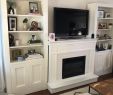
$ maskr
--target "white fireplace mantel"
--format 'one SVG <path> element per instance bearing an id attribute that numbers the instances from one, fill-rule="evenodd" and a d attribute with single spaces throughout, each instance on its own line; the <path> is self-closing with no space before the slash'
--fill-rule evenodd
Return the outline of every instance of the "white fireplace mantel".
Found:
<path id="1" fill-rule="evenodd" d="M 48 88 L 52 94 L 53 93 L 58 92 L 64 90 L 75 87 L 87 84 L 93 82 L 97 81 L 98 76 L 94 74 L 94 62 L 95 50 L 96 40 L 94 39 L 80 39 L 78 40 L 64 40 L 60 41 L 52 42 L 49 43 L 49 73 Z M 85 73 L 84 75 L 81 75 L 69 78 L 63 79 L 62 78 L 62 59 L 65 58 L 76 57 L 78 56 L 86 56 L 86 60 Z"/>

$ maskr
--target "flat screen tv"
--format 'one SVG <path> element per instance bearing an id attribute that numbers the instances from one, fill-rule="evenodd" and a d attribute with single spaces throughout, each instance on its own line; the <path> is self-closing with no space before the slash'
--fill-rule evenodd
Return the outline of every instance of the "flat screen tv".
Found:
<path id="1" fill-rule="evenodd" d="M 54 31 L 56 38 L 74 38 L 88 35 L 88 25 L 89 11 L 87 10 L 78 9 L 62 8 L 55 7 L 54 10 Z"/>

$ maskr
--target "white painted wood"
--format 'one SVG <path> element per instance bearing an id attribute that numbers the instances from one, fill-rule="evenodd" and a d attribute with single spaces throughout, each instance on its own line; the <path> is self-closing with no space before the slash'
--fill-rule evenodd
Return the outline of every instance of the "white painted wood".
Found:
<path id="1" fill-rule="evenodd" d="M 16 49 L 20 48 L 33 47 L 40 47 L 44 45 L 41 43 L 37 43 L 39 44 L 30 44 L 26 45 L 14 46 L 10 47 L 10 49 Z"/>
<path id="2" fill-rule="evenodd" d="M 29 78 L 30 82 L 29 80 L 30 86 L 29 84 L 30 87 L 29 92 L 34 92 L 46 89 L 45 80 L 45 73 L 44 64 L 44 60 L 42 59 L 38 59 L 40 60 L 34 59 L 36 60 L 31 61 L 29 65 Z"/>
<path id="3" fill-rule="evenodd" d="M 44 62 L 43 58 L 39 58 L 41 59 L 36 59 L 24 61 L 22 62 L 18 62 L 14 64 L 12 64 L 11 68 L 12 78 L 12 82 L 13 80 L 12 85 L 13 93 L 22 94 L 28 94 L 34 92 L 35 92 L 46 89 L 47 88 L 45 80 L 45 75 Z"/>
<path id="4" fill-rule="evenodd" d="M 8 36 L 8 27 L 5 26 L 8 26 L 7 15 L 7 9 L 6 5 L 7 7 L 6 0 L 0 0 L 0 7 L 1 21 L 1 29 L 2 33 L 1 31 L 2 35 L 1 33 L 2 39 L 2 49 L 3 55 L 2 54 L 3 58 L 3 59 L 5 70 L 5 75 L 6 83 L 7 91 L 8 93 L 12 93 L 12 83 L 11 79 L 10 64 L 10 57 L 9 48 L 8 49 L 9 45 L 8 41 L 9 43 Z"/>
<path id="5" fill-rule="evenodd" d="M 1 37 L 2 33 L 0 32 L 0 93 L 1 91 L 2 93 L 5 87 L 4 81 L 3 68 L 3 64 L 2 51 L 2 35 Z M 1 14 L 0 15 L 0 31 L 1 31 L 2 31 L 2 27 L 1 22 L 2 19 Z M 1 6 L 0 8 L 0 13 L 1 13 Z M 1 0 L 0 2 L 1 4 Z"/>
<path id="6" fill-rule="evenodd" d="M 110 29 L 105 30 L 103 29 L 98 29 L 98 23 L 102 22 L 105 23 L 113 23 L 113 14 L 112 16 L 113 12 L 112 13 L 113 9 L 113 5 L 112 4 L 102 3 L 90 3 L 92 4 L 88 4 L 88 8 L 90 12 L 90 20 L 89 31 L 92 31 L 90 32 L 95 34 L 95 39 L 97 34 L 98 35 L 99 34 L 101 36 L 105 34 L 108 34 L 112 39 L 113 37 L 113 29 L 108 30 Z M 104 50 L 106 51 L 102 51 L 96 52 L 95 61 L 95 72 L 97 75 L 101 75 L 109 73 L 113 72 L 112 71 L 113 65 L 112 67 L 113 62 L 112 57 L 112 50 Z M 105 12 L 109 12 L 111 13 L 111 17 L 109 18 L 98 18 L 98 10 L 104 10 Z M 106 39 L 104 40 L 97 40 L 98 43 L 107 43 L 113 45 L 113 40 L 111 39 Z M 99 0 L 101 1 L 103 0 Z"/>
<path id="7" fill-rule="evenodd" d="M 52 42 L 49 43 L 49 78 L 48 82 L 49 90 L 52 92 L 50 93 L 55 93 L 55 92 L 71 88 L 75 86 L 75 87 L 79 85 L 80 86 L 81 84 L 85 84 L 85 81 L 87 80 L 92 81 L 96 81 L 98 76 L 94 75 L 94 62 L 95 52 L 95 48 L 96 40 L 94 39 L 81 39 L 79 40 L 67 40 Z M 78 56 L 86 56 L 85 74 L 83 75 L 73 77 L 65 79 L 62 79 L 62 59 L 67 58 L 73 57 L 77 57 Z M 90 79 L 89 77 L 90 75 Z M 83 80 L 84 78 L 85 80 Z"/>
<path id="8" fill-rule="evenodd" d="M 47 78 L 48 54 L 48 1 L 46 0 L 40 0 L 41 1 L 42 9 L 42 14 L 40 15 L 33 15 L 29 14 L 29 0 L 15 0 L 17 4 L 17 14 L 15 15 L 7 15 L 7 3 L 6 5 L 7 0 L 0 0 L 0 4 L 1 22 L 0 20 L 2 35 L 3 54 L 4 67 L 5 67 L 6 86 L 8 95 L 21 95 L 30 93 L 36 91 L 47 89 Z M 25 50 L 26 51 L 30 48 L 36 48 L 36 51 L 37 49 L 39 53 L 43 54 L 44 57 L 42 59 L 30 60 L 19 62 L 14 62 L 14 65 L 10 60 L 10 50 L 14 49 L 18 49 L 16 48 L 21 48 Z M 29 20 L 29 24 L 31 24 L 31 21 L 35 20 L 39 22 L 40 22 L 39 26 L 43 27 L 43 31 L 19 31 L 22 30 L 22 22 L 24 18 L 28 18 Z M 16 16 L 18 19 L 18 31 L 8 31 L 8 23 L 7 16 Z M 15 37 L 20 38 L 22 42 L 22 46 L 10 47 L 9 46 L 9 40 L 8 35 L 9 33 L 14 34 Z M 27 41 L 31 39 L 30 36 L 32 34 L 36 34 L 37 38 L 41 40 L 43 44 L 35 44 L 24 46 L 23 45 L 23 44 L 27 44 Z"/>
<path id="9" fill-rule="evenodd" d="M 98 76 L 102 75 L 107 74 L 112 72 L 112 66 L 113 68 L 112 61 L 112 51 L 110 50 L 106 51 L 104 51 L 96 52 L 95 59 L 95 74 L 100 75 Z"/>
<path id="10" fill-rule="evenodd" d="M 28 75 L 29 71 L 28 73 L 29 69 L 27 64 L 29 63 L 21 62 L 21 63 L 16 65 L 17 64 L 15 64 L 11 66 L 12 80 L 12 87 L 13 93 L 26 93 L 27 91 L 28 86 L 29 82 L 28 79 Z"/>

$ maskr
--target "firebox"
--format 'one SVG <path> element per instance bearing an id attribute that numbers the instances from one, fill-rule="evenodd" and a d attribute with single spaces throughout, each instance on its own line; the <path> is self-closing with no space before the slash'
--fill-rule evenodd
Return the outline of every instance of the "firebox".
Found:
<path id="1" fill-rule="evenodd" d="M 62 68 L 62 79 L 68 78 L 76 76 L 85 74 L 85 66 L 86 56 L 78 56 L 80 57 L 76 57 L 66 58 L 61 61 L 63 61 Z"/>

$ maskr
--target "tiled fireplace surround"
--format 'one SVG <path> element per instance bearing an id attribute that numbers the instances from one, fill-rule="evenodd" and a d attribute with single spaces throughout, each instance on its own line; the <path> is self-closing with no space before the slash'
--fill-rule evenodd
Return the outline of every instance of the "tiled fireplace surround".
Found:
<path id="1" fill-rule="evenodd" d="M 96 40 L 94 39 L 82 39 L 78 40 L 68 40 L 53 42 L 49 43 L 49 74 L 48 87 L 51 93 L 53 93 L 64 90 L 75 87 L 79 86 L 96 81 L 98 77 L 94 73 L 94 62 L 95 50 Z M 85 64 L 85 74 L 72 77 L 64 79 L 62 79 L 62 60 L 68 58 L 78 57 L 80 56 L 84 56 L 86 57 Z"/>

